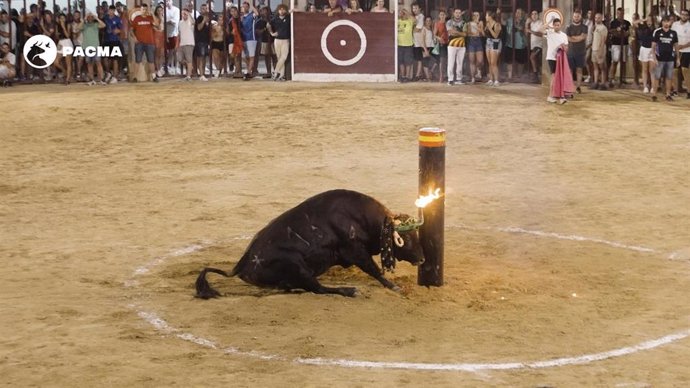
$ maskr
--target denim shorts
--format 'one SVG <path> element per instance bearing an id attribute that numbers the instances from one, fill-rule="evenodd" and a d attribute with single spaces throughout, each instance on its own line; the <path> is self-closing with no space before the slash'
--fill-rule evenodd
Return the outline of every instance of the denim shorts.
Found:
<path id="1" fill-rule="evenodd" d="M 483 52 L 483 47 L 481 37 L 469 37 L 468 45 L 467 47 L 467 51 L 471 53 L 474 52 Z"/>
<path id="2" fill-rule="evenodd" d="M 675 62 L 673 61 L 658 61 L 657 65 L 655 69 L 655 79 L 659 79 L 663 76 L 668 80 L 672 80 Z"/>
<path id="3" fill-rule="evenodd" d="M 146 56 L 147 63 L 154 63 L 155 59 L 154 60 L 155 54 L 155 44 L 146 44 L 137 42 L 135 45 L 135 63 L 141 63 L 145 52 Z"/>

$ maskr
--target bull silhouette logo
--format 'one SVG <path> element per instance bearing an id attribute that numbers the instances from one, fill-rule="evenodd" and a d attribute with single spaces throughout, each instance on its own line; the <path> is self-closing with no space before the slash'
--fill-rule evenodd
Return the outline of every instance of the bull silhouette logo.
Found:
<path id="1" fill-rule="evenodd" d="M 43 35 L 35 35 L 28 39 L 24 46 L 23 53 L 25 59 L 28 64 L 37 69 L 43 69 L 53 64 L 57 55 L 57 49 L 56 44 L 50 37 Z"/>

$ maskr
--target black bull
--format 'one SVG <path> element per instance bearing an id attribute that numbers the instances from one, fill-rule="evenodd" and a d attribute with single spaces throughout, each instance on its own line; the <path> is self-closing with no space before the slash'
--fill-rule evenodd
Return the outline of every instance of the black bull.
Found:
<path id="1" fill-rule="evenodd" d="M 256 234 L 240 260 L 230 273 L 214 268 L 204 268 L 196 280 L 197 297 L 205 299 L 221 295 L 208 284 L 206 277 L 208 271 L 228 277 L 238 276 L 246 282 L 258 286 L 287 290 L 300 289 L 319 294 L 333 293 L 353 297 L 357 290 L 352 287 L 324 287 L 316 278 L 337 264 L 345 268 L 355 266 L 376 279 L 386 287 L 395 290 L 400 290 L 395 284 L 383 277 L 383 272 L 373 260 L 373 255 L 381 255 L 383 270 L 393 271 L 396 260 L 405 260 L 416 266 L 424 261 L 417 230 L 420 224 L 415 219 L 405 215 L 395 215 L 375 199 L 357 192 L 345 190 L 333 190 L 316 195 L 282 214 Z"/>

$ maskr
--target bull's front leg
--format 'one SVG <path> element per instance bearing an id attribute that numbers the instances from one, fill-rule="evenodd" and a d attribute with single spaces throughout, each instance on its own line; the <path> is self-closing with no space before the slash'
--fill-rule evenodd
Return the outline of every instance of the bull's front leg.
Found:
<path id="1" fill-rule="evenodd" d="M 347 250 L 347 252 L 343 252 L 343 254 L 349 261 L 353 263 L 364 272 L 376 279 L 385 287 L 397 292 L 401 291 L 400 287 L 399 287 L 384 277 L 382 271 L 371 256 L 364 247 L 358 246 Z"/>

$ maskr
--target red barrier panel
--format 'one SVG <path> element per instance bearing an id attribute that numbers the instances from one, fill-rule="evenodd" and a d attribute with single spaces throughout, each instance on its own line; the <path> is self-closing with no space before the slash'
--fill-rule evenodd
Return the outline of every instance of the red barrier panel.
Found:
<path id="1" fill-rule="evenodd" d="M 329 17 L 325 14 L 300 13 L 293 13 L 293 38 L 292 42 L 293 64 L 293 80 L 322 81 L 396 81 L 395 59 L 396 52 L 395 21 L 394 15 L 389 13 L 361 13 L 349 15 L 342 13 Z"/>

